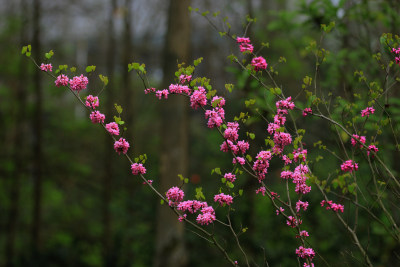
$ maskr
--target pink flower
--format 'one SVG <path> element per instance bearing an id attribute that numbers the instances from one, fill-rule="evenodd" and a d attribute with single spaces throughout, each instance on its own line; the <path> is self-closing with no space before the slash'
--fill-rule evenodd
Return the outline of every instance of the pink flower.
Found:
<path id="1" fill-rule="evenodd" d="M 237 146 L 241 153 L 243 154 L 247 153 L 246 152 L 249 148 L 249 143 L 247 141 L 241 140 L 243 141 L 238 141 Z"/>
<path id="2" fill-rule="evenodd" d="M 88 95 L 86 98 L 86 100 L 85 105 L 90 108 L 95 109 L 99 106 L 99 100 L 97 96 Z"/>
<path id="3" fill-rule="evenodd" d="M 192 78 L 192 75 L 187 75 L 181 74 L 183 75 L 180 75 L 179 79 L 181 84 L 184 84 L 190 82 Z"/>
<path id="4" fill-rule="evenodd" d="M 224 178 L 228 181 L 232 183 L 236 180 L 236 176 L 234 174 L 230 173 L 225 173 Z"/>
<path id="5" fill-rule="evenodd" d="M 356 139 L 358 139 L 362 144 L 360 144 L 359 148 L 360 147 L 361 148 L 364 146 L 362 146 L 363 143 L 364 145 L 366 141 L 366 137 L 364 136 L 359 136 L 355 134 L 354 133 L 351 139 L 351 142 L 352 146 L 356 146 L 357 142 L 358 143 Z"/>
<path id="6" fill-rule="evenodd" d="M 175 207 L 181 202 L 182 202 L 184 196 L 184 192 L 180 189 L 177 187 L 173 187 L 169 189 L 166 194 L 167 198 L 169 201 L 169 206 Z"/>
<path id="7" fill-rule="evenodd" d="M 296 248 L 296 253 L 298 257 L 302 258 L 306 258 L 313 259 L 315 257 L 315 253 L 312 248 L 305 248 L 302 246 L 300 246 L 297 250 Z"/>
<path id="8" fill-rule="evenodd" d="M 251 62 L 252 67 L 253 66 L 255 71 L 258 71 L 264 69 L 264 70 L 266 69 L 268 64 L 267 64 L 265 59 L 264 58 L 260 56 L 260 57 L 253 58 Z"/>
<path id="9" fill-rule="evenodd" d="M 309 114 L 312 114 L 312 109 L 310 108 L 305 108 L 303 111 L 302 115 L 305 117 L 306 116 Z"/>
<path id="10" fill-rule="evenodd" d="M 78 91 L 80 91 L 87 88 L 87 86 L 88 82 L 89 82 L 87 77 L 82 74 L 81 76 L 77 76 L 73 77 L 73 79 L 69 81 L 70 86 L 72 90 L 80 92 Z"/>
<path id="11" fill-rule="evenodd" d="M 113 122 L 106 124 L 106 128 L 109 133 L 113 135 L 119 135 L 119 128 L 117 123 Z"/>
<path id="12" fill-rule="evenodd" d="M 379 149 L 374 145 L 370 145 L 369 147 L 368 145 L 367 155 L 369 156 L 371 151 L 377 153 Z M 373 154 L 372 157 L 374 156 Z"/>
<path id="13" fill-rule="evenodd" d="M 148 88 L 144 90 L 145 94 L 154 93 L 155 93 L 156 89 L 154 88 Z"/>
<path id="14" fill-rule="evenodd" d="M 239 124 L 236 122 L 228 122 L 227 125 L 227 127 L 224 132 L 224 138 L 231 141 L 235 141 L 237 140 L 239 136 L 238 137 Z"/>
<path id="15" fill-rule="evenodd" d="M 341 211 L 343 214 L 344 210 L 344 206 L 340 204 L 333 203 L 332 201 L 328 201 L 322 200 L 320 204 L 321 204 L 321 207 L 324 207 L 326 203 L 327 207 L 326 205 L 326 210 L 330 210 L 331 209 L 336 212 Z"/>
<path id="16" fill-rule="evenodd" d="M 250 39 L 247 37 L 237 37 L 236 39 L 237 43 L 250 43 Z"/>
<path id="17" fill-rule="evenodd" d="M 156 97 L 161 100 L 162 97 L 164 97 L 164 99 L 167 99 L 169 94 L 169 91 L 166 89 L 162 90 L 157 90 L 155 94 L 156 94 Z"/>
<path id="18" fill-rule="evenodd" d="M 90 115 L 90 120 L 91 118 L 92 123 L 104 123 L 105 117 L 106 116 L 98 111 L 92 111 Z"/>
<path id="19" fill-rule="evenodd" d="M 304 162 L 306 161 L 307 153 L 307 149 L 303 149 L 299 148 L 298 149 L 293 151 L 293 159 L 295 162 L 299 161 L 300 157 Z"/>
<path id="20" fill-rule="evenodd" d="M 358 164 L 351 160 L 348 160 L 344 162 L 341 166 L 341 170 L 346 172 L 350 172 L 358 170 Z"/>
<path id="21" fill-rule="evenodd" d="M 221 193 L 219 194 L 214 196 L 214 202 L 217 202 L 222 206 L 226 204 L 227 205 L 229 205 L 233 203 L 233 197 L 229 195 L 223 194 L 225 193 Z"/>
<path id="22" fill-rule="evenodd" d="M 213 208 L 209 206 L 207 207 L 205 207 L 201 210 L 202 214 L 199 214 L 197 218 L 196 219 L 197 223 L 203 225 L 207 225 L 211 223 L 216 220 L 215 212 Z"/>
<path id="23" fill-rule="evenodd" d="M 365 117 L 369 117 L 370 114 L 374 114 L 375 110 L 373 107 L 367 107 L 367 108 L 361 111 L 361 116 L 363 117 L 367 116 Z"/>
<path id="24" fill-rule="evenodd" d="M 241 53 L 249 51 L 247 52 L 252 53 L 254 50 L 254 48 L 252 44 L 248 43 L 242 43 L 239 45 L 240 51 Z"/>
<path id="25" fill-rule="evenodd" d="M 284 212 L 284 208 L 280 207 L 278 207 L 280 208 L 276 210 L 276 214 L 278 215 L 283 212 Z"/>
<path id="26" fill-rule="evenodd" d="M 295 106 L 294 102 L 292 101 L 291 97 L 289 97 L 284 100 L 277 101 L 276 104 L 277 109 L 288 109 L 293 110 Z"/>
<path id="27" fill-rule="evenodd" d="M 266 190 L 267 189 L 263 186 L 262 186 L 256 190 L 256 194 L 257 194 L 261 193 L 264 197 L 265 196 Z"/>
<path id="28" fill-rule="evenodd" d="M 228 152 L 231 151 L 235 154 L 237 154 L 238 151 L 238 147 L 235 145 L 234 145 L 232 141 L 228 140 L 227 140 L 223 142 L 220 147 L 220 150 L 224 152 Z"/>
<path id="29" fill-rule="evenodd" d="M 191 106 L 193 109 L 197 109 L 199 107 L 205 106 L 207 103 L 206 91 L 203 87 L 199 86 L 197 91 L 196 89 L 190 97 Z"/>
<path id="30" fill-rule="evenodd" d="M 281 178 L 284 179 L 290 179 L 292 178 L 292 174 L 294 174 L 290 171 L 282 171 L 281 174 Z"/>
<path id="31" fill-rule="evenodd" d="M 208 128 L 212 128 L 221 126 L 225 117 L 225 113 L 223 108 L 219 108 L 217 107 L 211 110 L 206 110 L 205 115 L 206 120 L 208 117 L 208 122 L 207 124 Z"/>
<path id="32" fill-rule="evenodd" d="M 188 215 L 184 214 L 183 215 L 178 217 L 178 220 L 181 222 L 185 220 L 187 216 Z"/>
<path id="33" fill-rule="evenodd" d="M 122 152 L 124 154 L 126 154 L 130 146 L 128 142 L 123 138 L 121 138 L 117 141 L 115 141 L 114 146 L 115 151 L 119 154 Z"/>
<path id="34" fill-rule="evenodd" d="M 268 129 L 267 130 L 270 135 L 273 135 L 277 129 L 279 129 L 281 126 L 278 124 L 273 123 L 269 123 L 268 125 Z"/>
<path id="35" fill-rule="evenodd" d="M 222 97 L 218 96 L 214 96 L 211 102 L 212 105 L 216 107 L 223 107 L 225 104 L 225 99 Z"/>
<path id="36" fill-rule="evenodd" d="M 296 211 L 299 212 L 300 212 L 301 209 L 305 210 L 303 211 L 307 210 L 307 209 L 309 205 L 309 203 L 307 201 L 305 202 L 299 200 L 299 201 L 296 202 Z"/>
<path id="37" fill-rule="evenodd" d="M 307 231 L 303 230 L 301 231 L 300 232 L 299 236 L 304 237 L 309 237 L 309 233 Z"/>
<path id="38" fill-rule="evenodd" d="M 46 64 L 42 63 L 40 67 L 41 70 L 46 72 L 48 71 L 52 72 L 52 64 Z"/>
<path id="39" fill-rule="evenodd" d="M 241 165 L 244 165 L 245 163 L 245 159 L 242 157 L 236 157 L 235 159 L 234 157 L 232 163 L 234 164 L 238 164 L 237 163 Z"/>
<path id="40" fill-rule="evenodd" d="M 55 85 L 58 87 L 63 86 L 67 86 L 69 82 L 69 78 L 66 75 L 62 74 L 58 76 L 55 82 Z"/>
<path id="41" fill-rule="evenodd" d="M 288 165 L 292 163 L 292 161 L 287 155 L 283 155 L 282 157 L 282 161 L 283 160 L 285 165 Z"/>
<path id="42" fill-rule="evenodd" d="M 135 175 L 144 174 L 146 173 L 146 168 L 142 165 L 144 164 L 139 163 L 135 163 L 131 165 L 131 169 L 133 174 Z"/>
<path id="43" fill-rule="evenodd" d="M 286 222 L 287 225 L 293 228 L 294 228 L 299 225 L 302 224 L 302 220 L 301 219 L 297 219 L 292 216 L 288 216 L 288 220 Z"/>
<path id="44" fill-rule="evenodd" d="M 206 202 L 202 202 L 195 200 L 187 200 L 189 201 L 184 201 L 179 203 L 177 207 L 177 209 L 184 212 L 187 211 L 193 214 L 194 213 L 201 209 L 202 209 L 208 206 Z"/>
<path id="45" fill-rule="evenodd" d="M 169 87 L 169 92 L 171 93 L 180 94 L 185 93 L 189 95 L 191 93 L 191 89 L 187 86 L 176 84 L 171 84 Z"/>
<path id="46" fill-rule="evenodd" d="M 279 198 L 280 196 L 276 193 L 272 191 L 271 190 L 271 195 L 272 199 Z"/>

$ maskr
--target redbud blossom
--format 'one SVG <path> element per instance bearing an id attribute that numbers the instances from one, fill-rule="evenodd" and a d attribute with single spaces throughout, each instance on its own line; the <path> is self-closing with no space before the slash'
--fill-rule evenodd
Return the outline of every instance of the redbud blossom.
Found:
<path id="1" fill-rule="evenodd" d="M 117 123 L 113 122 L 106 124 L 106 128 L 109 133 L 113 135 L 119 135 L 119 127 Z"/>
<path id="2" fill-rule="evenodd" d="M 90 115 L 90 120 L 91 118 L 92 123 L 104 123 L 105 117 L 106 116 L 98 111 L 92 111 Z"/>
<path id="3" fill-rule="evenodd" d="M 122 152 L 124 154 L 126 154 L 130 146 L 128 142 L 123 138 L 121 138 L 117 141 L 115 141 L 114 146 L 115 151 L 119 154 Z"/>
<path id="4" fill-rule="evenodd" d="M 167 198 L 169 201 L 169 206 L 175 207 L 176 206 L 181 202 L 182 202 L 184 196 L 184 192 L 180 189 L 177 187 L 173 187 L 169 189 L 166 194 Z"/>
<path id="5" fill-rule="evenodd" d="M 40 67 L 41 70 L 46 72 L 48 71 L 52 72 L 52 64 L 46 64 L 42 63 Z"/>
<path id="6" fill-rule="evenodd" d="M 135 175 L 144 174 L 146 173 L 146 168 L 142 165 L 144 164 L 139 163 L 135 163 L 131 165 L 131 169 L 133 174 Z"/>
<path id="7" fill-rule="evenodd" d="M 253 58 L 251 62 L 251 64 L 254 68 L 255 71 L 259 71 L 264 69 L 264 70 L 266 69 L 268 64 L 267 64 L 265 59 L 264 58 L 260 56 L 260 57 Z"/>
<path id="8" fill-rule="evenodd" d="M 63 86 L 67 86 L 69 82 L 69 78 L 66 75 L 62 74 L 58 76 L 55 82 L 55 85 L 58 87 Z"/>
<path id="9" fill-rule="evenodd" d="M 367 107 L 367 108 L 361 111 L 361 116 L 363 117 L 367 116 L 365 117 L 369 117 L 370 114 L 374 114 L 375 110 L 373 107 Z"/>
<path id="10" fill-rule="evenodd" d="M 82 90 L 87 88 L 87 86 L 88 82 L 89 82 L 87 77 L 82 74 L 81 76 L 76 76 L 72 78 L 69 82 L 71 89 L 78 92 Z"/>
<path id="11" fill-rule="evenodd" d="M 85 105 L 90 108 L 95 109 L 99 106 L 99 100 L 97 96 L 88 95 L 86 98 L 86 100 Z"/>

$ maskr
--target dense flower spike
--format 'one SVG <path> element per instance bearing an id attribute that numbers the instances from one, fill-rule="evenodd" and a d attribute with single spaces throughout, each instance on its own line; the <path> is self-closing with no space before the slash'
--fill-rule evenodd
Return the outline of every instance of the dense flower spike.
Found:
<path id="1" fill-rule="evenodd" d="M 41 70 L 45 72 L 49 72 L 48 71 L 52 72 L 52 64 L 46 64 L 42 63 L 40 67 Z"/>
<path id="2" fill-rule="evenodd" d="M 67 86 L 69 82 L 69 78 L 66 75 L 62 74 L 58 76 L 55 82 L 55 85 L 58 87 L 63 86 Z"/>
<path id="3" fill-rule="evenodd" d="M 90 115 L 90 120 L 91 118 L 92 123 L 104 123 L 105 117 L 106 116 L 98 111 L 92 111 Z"/>
<path id="4" fill-rule="evenodd" d="M 327 206 L 326 207 L 327 210 L 333 209 L 332 210 L 336 212 L 341 211 L 343 214 L 344 210 L 344 206 L 340 204 L 333 203 L 332 201 L 328 201 L 322 200 L 320 204 L 321 204 L 321 207 L 324 207 L 326 203 Z"/>
<path id="5" fill-rule="evenodd" d="M 133 174 L 135 175 L 144 174 L 146 173 L 146 168 L 142 165 L 144 164 L 139 163 L 135 163 L 131 165 L 131 169 Z"/>
<path id="6" fill-rule="evenodd" d="M 213 208 L 209 206 L 207 207 L 206 207 L 201 210 L 202 214 L 199 214 L 197 218 L 196 219 L 197 223 L 203 225 L 207 225 L 214 222 L 216 219 L 215 212 Z"/>
<path id="7" fill-rule="evenodd" d="M 265 59 L 264 58 L 260 56 L 260 57 L 253 58 L 251 62 L 251 64 L 254 68 L 255 71 L 265 70 L 266 69 L 268 64 L 267 64 Z"/>
<path id="8" fill-rule="evenodd" d="M 206 91 L 202 86 L 198 87 L 198 90 L 195 90 L 190 97 L 191 106 L 193 109 L 197 109 L 199 107 L 205 106 L 207 103 Z"/>
<path id="9" fill-rule="evenodd" d="M 363 117 L 367 116 L 365 117 L 369 117 L 370 114 L 374 114 L 375 110 L 373 107 L 367 107 L 367 108 L 361 111 L 361 116 Z"/>
<path id="10" fill-rule="evenodd" d="M 184 196 L 184 192 L 180 189 L 177 187 L 173 187 L 169 189 L 166 194 L 167 198 L 169 201 L 169 206 L 175 207 L 181 202 L 182 202 Z"/>
<path id="11" fill-rule="evenodd" d="M 347 172 L 357 171 L 358 169 L 358 164 L 356 163 L 352 160 L 348 160 L 344 162 L 341 166 L 341 170 Z"/>
<path id="12" fill-rule="evenodd" d="M 124 154 L 126 154 L 130 146 L 128 142 L 123 138 L 121 138 L 117 141 L 115 141 L 114 146 L 115 151 L 119 154 L 122 152 Z"/>
<path id="13" fill-rule="evenodd" d="M 82 90 L 87 88 L 87 86 L 88 82 L 89 82 L 87 77 L 82 74 L 81 76 L 76 76 L 72 78 L 69 82 L 71 89 L 78 92 Z"/>
<path id="14" fill-rule="evenodd" d="M 88 95 L 86 98 L 85 105 L 90 108 L 95 109 L 99 106 L 99 100 L 97 96 Z"/>
<path id="15" fill-rule="evenodd" d="M 113 122 L 106 124 L 106 128 L 109 133 L 113 135 L 119 135 L 119 127 L 117 123 Z"/>
<path id="16" fill-rule="evenodd" d="M 233 203 L 233 197 L 229 195 L 223 194 L 225 193 L 221 193 L 219 194 L 214 196 L 214 202 L 217 202 L 222 206 L 226 204 L 227 205 L 229 205 Z"/>

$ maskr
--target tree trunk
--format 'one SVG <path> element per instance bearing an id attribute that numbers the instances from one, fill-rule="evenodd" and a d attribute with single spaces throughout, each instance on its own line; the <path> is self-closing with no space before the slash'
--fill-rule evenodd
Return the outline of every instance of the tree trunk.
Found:
<path id="1" fill-rule="evenodd" d="M 17 112 L 15 122 L 15 134 L 13 142 L 13 156 L 12 154 L 14 168 L 10 176 L 11 186 L 10 196 L 11 206 L 8 215 L 5 251 L 6 259 L 6 266 L 14 266 L 15 250 L 15 242 L 18 224 L 20 203 L 20 186 L 22 177 L 24 177 L 26 170 L 23 163 L 26 162 L 26 156 L 23 148 L 25 147 L 25 137 L 26 133 L 25 129 L 27 100 L 25 87 L 23 83 L 27 78 L 26 59 L 21 57 L 19 63 L 20 64 L 19 71 L 19 81 L 16 90 L 16 94 Z M 26 45 L 26 33 L 25 26 L 28 24 L 25 18 L 26 10 L 26 1 L 21 1 L 21 14 L 25 14 L 20 16 L 21 21 L 20 40 L 20 46 Z"/>
<path id="2" fill-rule="evenodd" d="M 188 104 L 185 98 L 178 96 L 171 96 L 168 100 L 161 103 L 161 112 L 162 116 L 161 129 L 161 154 L 160 162 L 161 166 L 160 173 L 160 191 L 165 192 L 171 187 L 180 184 L 177 174 L 187 175 L 188 137 L 188 131 L 187 112 Z M 189 60 L 190 41 L 190 15 L 188 10 L 189 0 L 171 0 L 168 13 L 168 26 L 165 42 L 163 64 L 163 86 L 167 88 L 169 84 L 174 82 L 174 75 L 177 61 L 184 62 Z M 177 217 L 166 206 L 159 206 L 158 211 L 156 249 L 156 258 L 153 266 L 173 266 L 178 267 L 187 265 L 187 255 L 185 250 L 183 233 L 184 229 L 184 224 L 178 221 Z"/>
<path id="3" fill-rule="evenodd" d="M 32 175 L 33 179 L 33 207 L 31 236 L 33 260 L 33 265 L 40 265 L 41 241 L 41 236 L 42 200 L 42 164 L 43 160 L 42 143 L 42 126 L 43 94 L 41 86 L 41 73 L 36 70 L 33 75 L 34 99 L 34 104 L 35 106 L 33 114 L 33 171 Z M 41 0 L 33 0 L 33 36 L 32 47 L 35 57 L 39 58 L 41 54 L 41 42 L 40 38 L 41 32 L 40 22 L 41 18 Z"/>

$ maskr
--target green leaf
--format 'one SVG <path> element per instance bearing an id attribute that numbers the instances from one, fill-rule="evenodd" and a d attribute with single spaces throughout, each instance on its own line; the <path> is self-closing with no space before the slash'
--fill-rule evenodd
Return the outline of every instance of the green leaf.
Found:
<path id="1" fill-rule="evenodd" d="M 179 179 L 182 181 L 185 179 L 183 176 L 184 175 L 178 174 Z"/>
<path id="2" fill-rule="evenodd" d="M 242 196 L 243 194 L 243 189 L 240 189 L 239 191 L 239 195 Z"/>
<path id="3" fill-rule="evenodd" d="M 161 206 L 162 205 L 164 204 L 164 200 L 162 198 L 160 201 Z"/>
<path id="4" fill-rule="evenodd" d="M 116 110 L 118 114 L 121 114 L 123 110 L 121 106 L 115 103 L 114 105 Z"/>
<path id="5" fill-rule="evenodd" d="M 87 73 L 94 72 L 96 68 L 96 66 L 92 65 L 91 66 L 87 66 L 85 70 Z"/>
<path id="6" fill-rule="evenodd" d="M 47 53 L 45 53 L 45 57 L 48 59 L 52 59 L 51 58 L 54 54 L 53 50 L 51 50 Z"/>
<path id="7" fill-rule="evenodd" d="M 189 179 L 187 178 L 186 178 L 184 179 L 184 183 L 187 183 L 185 184 L 189 183 Z"/>
<path id="8" fill-rule="evenodd" d="M 104 83 L 104 85 L 105 87 L 108 83 L 108 77 L 107 76 L 99 75 L 100 80 Z"/>
<path id="9" fill-rule="evenodd" d="M 205 197 L 202 191 L 202 187 L 198 187 L 194 190 L 196 190 L 196 194 L 195 196 L 197 200 L 205 200 Z"/>

